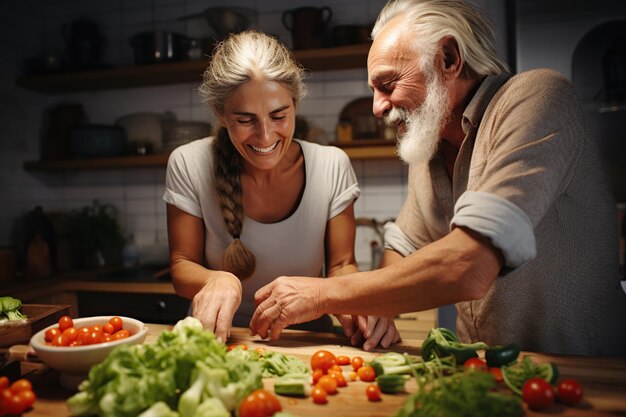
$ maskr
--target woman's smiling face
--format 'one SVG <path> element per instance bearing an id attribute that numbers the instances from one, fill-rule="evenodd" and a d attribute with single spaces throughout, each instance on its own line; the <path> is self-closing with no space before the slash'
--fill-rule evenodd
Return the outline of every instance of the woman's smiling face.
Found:
<path id="1" fill-rule="evenodd" d="M 224 110 L 220 118 L 220 122 L 228 131 L 231 140 L 234 146 L 247 163 L 258 169 L 267 170 L 274 168 L 289 148 L 294 135 L 296 109 L 289 90 L 279 83 L 273 81 L 252 79 L 238 87 L 233 94 L 224 104 Z"/>

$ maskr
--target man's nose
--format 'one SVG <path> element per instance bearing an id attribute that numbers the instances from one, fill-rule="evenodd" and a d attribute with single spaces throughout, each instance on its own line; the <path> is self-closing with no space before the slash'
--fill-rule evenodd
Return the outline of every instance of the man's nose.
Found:
<path id="1" fill-rule="evenodd" d="M 382 118 L 387 116 L 391 110 L 392 107 L 391 104 L 384 94 L 379 93 L 381 92 L 374 91 L 373 104 L 373 109 L 372 107 L 373 114 L 377 117 Z"/>

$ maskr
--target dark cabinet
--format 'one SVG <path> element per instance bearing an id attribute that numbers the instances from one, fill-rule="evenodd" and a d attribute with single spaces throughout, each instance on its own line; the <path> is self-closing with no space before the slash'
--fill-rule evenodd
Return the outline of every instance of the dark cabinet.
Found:
<path id="1" fill-rule="evenodd" d="M 149 294 L 127 293 L 114 293 L 83 291 L 77 292 L 78 310 L 81 317 L 104 315 L 116 315 L 130 317 L 143 321 L 144 323 L 173 324 L 186 316 L 190 305 L 190 301 L 173 294 Z"/>

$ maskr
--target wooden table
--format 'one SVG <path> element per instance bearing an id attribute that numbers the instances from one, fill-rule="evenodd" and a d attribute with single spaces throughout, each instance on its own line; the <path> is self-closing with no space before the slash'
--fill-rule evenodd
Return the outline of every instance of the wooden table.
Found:
<path id="1" fill-rule="evenodd" d="M 532 360 L 537 363 L 552 362 L 558 366 L 562 378 L 575 378 L 582 384 L 585 391 L 583 402 L 576 407 L 567 407 L 557 404 L 540 413 L 526 410 L 526 416 L 558 415 L 566 417 L 575 416 L 626 416 L 626 359 L 598 358 L 546 355 L 532 353 Z M 359 381 L 349 382 L 348 387 L 340 388 L 338 395 L 328 396 L 328 405 L 315 405 L 310 398 L 303 399 L 279 397 L 284 410 L 301 417 L 327 415 L 346 417 L 357 416 L 380 417 L 393 416 L 406 399 L 407 394 L 383 395 L 382 401 L 377 403 L 369 402 L 365 395 L 365 387 L 369 384 Z M 251 348 L 262 347 L 267 349 L 297 356 L 308 362 L 311 355 L 318 350 L 325 349 L 339 355 L 362 356 L 366 361 L 387 350 L 370 353 L 347 345 L 348 340 L 344 337 L 332 334 L 297 331 L 285 331 L 280 340 L 273 342 L 263 341 L 249 336 L 247 329 L 233 329 L 229 343 L 245 343 Z M 38 398 L 33 410 L 26 413 L 24 417 L 61 417 L 69 415 L 64 402 L 72 393 L 61 388 L 58 383 L 58 373 L 47 369 L 41 365 L 34 366 L 24 363 L 23 371 L 33 370 L 28 376 L 33 383 Z M 407 340 L 393 346 L 390 350 L 418 355 L 421 341 Z M 146 343 L 153 342 L 163 330 L 171 328 L 167 326 L 150 324 Z M 273 379 L 266 379 L 264 383 L 266 388 L 273 391 Z M 413 380 L 406 385 L 409 393 L 416 388 Z"/>

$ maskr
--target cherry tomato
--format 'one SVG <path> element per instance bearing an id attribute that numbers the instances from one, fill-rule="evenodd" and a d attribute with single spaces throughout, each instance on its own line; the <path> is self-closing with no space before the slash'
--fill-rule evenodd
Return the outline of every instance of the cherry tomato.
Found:
<path id="1" fill-rule="evenodd" d="M 101 342 L 102 334 L 101 332 L 93 331 L 87 335 L 86 343 L 83 344 L 90 345 L 97 344 Z"/>
<path id="2" fill-rule="evenodd" d="M 325 404 L 328 402 L 327 399 L 328 394 L 327 393 L 324 389 L 318 386 L 315 386 L 312 391 L 312 398 L 314 403 L 317 404 Z"/>
<path id="3" fill-rule="evenodd" d="M 489 372 L 493 375 L 496 382 L 503 382 L 503 378 L 501 369 L 498 367 L 491 367 L 490 369 L 489 367 Z"/>
<path id="4" fill-rule="evenodd" d="M 312 379 L 313 385 L 317 384 L 317 383 L 321 377 L 322 376 L 324 375 L 322 370 L 321 369 L 317 369 L 313 371 L 312 375 Z"/>
<path id="5" fill-rule="evenodd" d="M 330 369 L 328 373 L 328 377 L 329 376 L 336 380 L 338 388 L 339 387 L 343 387 L 347 386 L 347 381 L 342 371 L 338 371 Z"/>
<path id="6" fill-rule="evenodd" d="M 465 361 L 463 365 L 465 369 L 468 369 L 483 372 L 488 372 L 488 367 L 485 361 L 482 360 L 478 358 L 470 358 Z"/>
<path id="7" fill-rule="evenodd" d="M 243 350 L 248 350 L 248 346 L 245 344 L 232 344 L 228 346 L 227 350 L 230 351 L 238 347 L 242 349 Z"/>
<path id="8" fill-rule="evenodd" d="M 323 388 L 326 393 L 332 395 L 336 394 L 337 392 L 338 383 L 337 382 L 332 376 L 328 375 L 323 375 L 319 380 L 317 384 L 317 386 Z"/>
<path id="9" fill-rule="evenodd" d="M 120 317 L 116 316 L 114 316 L 107 322 L 109 323 L 113 326 L 114 332 L 119 330 L 123 328 L 123 321 Z"/>
<path id="10" fill-rule="evenodd" d="M 357 372 L 353 371 L 352 370 L 349 374 L 349 377 L 350 381 L 356 381 L 358 376 Z"/>
<path id="11" fill-rule="evenodd" d="M 239 417 L 268 417 L 273 416 L 277 411 L 282 411 L 282 407 L 278 399 L 273 394 L 266 390 L 262 389 L 257 389 L 247 396 L 241 403 L 239 409 Z"/>
<path id="12" fill-rule="evenodd" d="M 112 334 L 115 332 L 115 328 L 113 326 L 110 322 L 108 322 L 102 326 L 102 329 L 104 333 Z"/>
<path id="13" fill-rule="evenodd" d="M 56 328 L 51 328 L 45 331 L 45 341 L 51 344 L 54 340 L 61 332 L 59 328 L 54 327 Z"/>
<path id="14" fill-rule="evenodd" d="M 17 415 L 22 413 L 25 408 L 23 400 L 17 395 L 12 395 L 14 394 L 9 393 L 9 395 L 3 394 L 3 400 L 4 410 L 7 414 L 12 415 L 12 414 Z"/>
<path id="15" fill-rule="evenodd" d="M 336 363 L 336 359 L 334 354 L 328 351 L 324 350 L 320 350 L 313 354 L 311 358 L 311 369 L 314 370 L 318 369 L 322 369 L 323 373 L 326 374 L 329 368 Z"/>
<path id="16" fill-rule="evenodd" d="M 24 410 L 31 408 L 34 404 L 36 397 L 33 391 L 31 390 L 24 390 L 26 391 L 21 391 L 16 395 L 20 397 L 20 399 L 24 407 Z"/>
<path id="17" fill-rule="evenodd" d="M 70 342 L 70 343 L 76 340 L 77 336 L 78 333 L 76 328 L 75 327 L 72 327 L 65 329 L 62 333 L 64 337 L 68 339 Z"/>
<path id="18" fill-rule="evenodd" d="M 89 326 L 88 328 L 90 331 L 91 332 L 98 332 L 102 333 L 103 331 L 103 329 L 101 325 L 96 324 L 96 325 Z"/>
<path id="19" fill-rule="evenodd" d="M 0 390 L 3 390 L 9 387 L 10 383 L 10 380 L 5 376 L 1 376 L 0 379 Z"/>
<path id="20" fill-rule="evenodd" d="M 572 379 L 568 379 L 559 382 L 556 388 L 558 400 L 564 404 L 571 406 L 578 404 L 582 400 L 583 394 L 583 390 L 581 384 L 577 381 Z"/>
<path id="21" fill-rule="evenodd" d="M 538 410 L 544 409 L 552 405 L 555 400 L 555 395 L 553 387 L 548 382 L 541 378 L 529 378 L 524 384 L 522 391 L 522 397 L 531 409 Z"/>
<path id="22" fill-rule="evenodd" d="M 90 334 L 87 328 L 80 328 L 78 332 L 76 340 L 77 346 L 88 345 L 89 335 Z M 82 331 L 82 329 L 86 329 L 86 331 Z"/>
<path id="23" fill-rule="evenodd" d="M 351 360 L 351 364 L 354 370 L 356 371 L 361 367 L 363 366 L 364 362 L 363 358 L 359 356 L 354 356 Z"/>
<path id="24" fill-rule="evenodd" d="M 375 384 L 371 384 L 366 387 L 366 395 L 369 401 L 381 401 L 381 392 L 379 387 Z"/>
<path id="25" fill-rule="evenodd" d="M 130 335 L 129 331 L 125 329 L 122 329 L 115 332 L 115 333 L 111 335 L 111 339 L 113 340 L 117 340 L 126 338 L 130 336 Z"/>
<path id="26" fill-rule="evenodd" d="M 66 329 L 74 326 L 72 318 L 68 316 L 63 316 L 58 320 L 59 330 L 62 332 Z"/>
<path id="27" fill-rule="evenodd" d="M 370 366 L 361 366 L 357 371 L 358 376 L 361 381 L 367 382 L 371 382 L 375 381 L 376 375 L 374 369 Z"/>
<path id="28" fill-rule="evenodd" d="M 32 385 L 30 381 L 26 379 L 22 378 L 15 381 L 10 385 L 10 389 L 13 394 L 16 394 L 22 391 L 32 391 Z"/>
<path id="29" fill-rule="evenodd" d="M 70 346 L 68 345 L 72 342 L 62 334 L 60 334 L 53 340 L 52 344 L 55 346 Z"/>
<path id="30" fill-rule="evenodd" d="M 336 356 L 336 363 L 341 366 L 349 365 L 350 363 L 350 358 L 347 356 L 340 355 L 342 356 Z"/>

